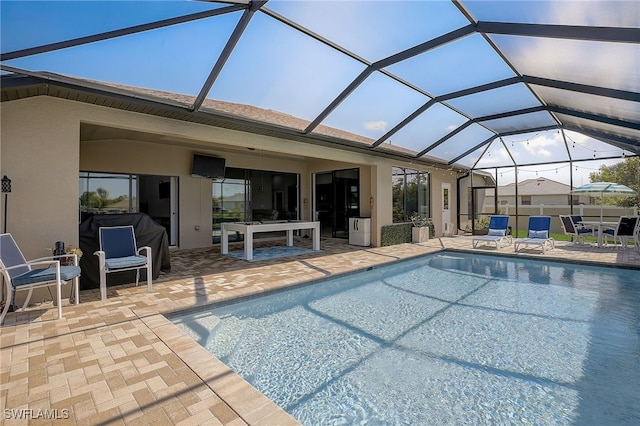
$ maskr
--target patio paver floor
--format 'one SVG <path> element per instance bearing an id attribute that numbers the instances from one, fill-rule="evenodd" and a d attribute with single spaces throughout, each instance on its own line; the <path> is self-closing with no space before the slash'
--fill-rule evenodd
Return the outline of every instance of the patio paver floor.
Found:
<path id="1" fill-rule="evenodd" d="M 61 321 L 56 318 L 56 311 L 50 303 L 44 303 L 22 312 L 8 314 L 0 331 L 0 411 L 6 424 L 54 423 L 81 424 L 209 424 L 214 425 L 271 424 L 298 424 L 295 420 L 257 391 L 167 320 L 164 314 L 249 295 L 446 249 L 514 255 L 513 246 L 497 249 L 493 246 L 482 246 L 472 251 L 471 237 L 435 238 L 426 243 L 373 248 L 350 246 L 344 240 L 322 239 L 322 252 L 258 262 L 247 262 L 220 255 L 219 247 L 171 251 L 171 273 L 163 273 L 154 281 L 153 292 L 147 294 L 145 286 L 126 285 L 108 288 L 108 300 L 100 302 L 98 289 L 81 291 L 80 306 L 65 304 Z M 557 242 L 556 248 L 542 255 L 539 250 L 522 250 L 518 255 L 640 268 L 640 252 L 633 249 L 620 250 L 609 247 L 584 246 Z M 311 245 L 309 240 L 298 239 L 296 245 Z"/>

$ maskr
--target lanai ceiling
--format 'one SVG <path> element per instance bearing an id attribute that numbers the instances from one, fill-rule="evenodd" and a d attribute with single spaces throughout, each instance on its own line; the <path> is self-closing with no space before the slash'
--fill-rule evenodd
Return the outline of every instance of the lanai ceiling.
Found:
<path id="1" fill-rule="evenodd" d="M 179 95 L 184 110 L 194 114 L 213 113 L 223 106 L 234 114 L 251 113 L 253 121 L 272 114 L 280 128 L 289 126 L 292 134 L 310 141 L 330 134 L 334 139 L 355 140 L 371 151 L 395 152 L 412 159 L 431 159 L 460 168 L 507 167 L 515 165 L 616 158 L 640 154 L 640 1 L 287 1 L 213 2 L 209 1 L 31 2 L 1 1 L 1 58 L 4 75 L 49 73 Z"/>

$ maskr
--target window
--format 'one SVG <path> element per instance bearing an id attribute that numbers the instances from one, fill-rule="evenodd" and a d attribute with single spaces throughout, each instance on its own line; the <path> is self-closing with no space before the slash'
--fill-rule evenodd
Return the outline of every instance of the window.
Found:
<path id="1" fill-rule="evenodd" d="M 173 176 L 124 174 L 81 171 L 79 175 L 79 219 L 81 223 L 93 215 L 103 214 L 143 213 L 149 216 L 157 223 L 166 229 L 170 245 L 176 245 L 178 238 L 178 225 L 177 196 L 178 178 Z"/>
<path id="2" fill-rule="evenodd" d="M 138 212 L 137 193 L 137 176 L 126 174 L 100 173 L 89 172 L 81 172 L 79 181 L 80 219 L 82 221 L 92 214 L 123 213 Z"/>
<path id="3" fill-rule="evenodd" d="M 408 222 L 412 214 L 417 213 L 430 217 L 429 204 L 429 174 L 425 172 L 397 167 L 393 167 L 392 172 L 393 223 Z"/>
<path id="4" fill-rule="evenodd" d="M 531 205 L 531 196 L 521 196 L 521 205 Z"/>

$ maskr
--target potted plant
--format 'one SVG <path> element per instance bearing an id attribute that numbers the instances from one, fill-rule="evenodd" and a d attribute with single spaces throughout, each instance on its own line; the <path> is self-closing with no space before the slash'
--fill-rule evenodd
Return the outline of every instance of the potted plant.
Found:
<path id="1" fill-rule="evenodd" d="M 414 213 L 410 218 L 413 226 L 412 229 L 412 243 L 420 243 L 425 242 L 429 240 L 429 235 L 433 227 L 433 223 L 431 219 L 426 216 L 420 215 L 418 213 Z"/>
<path id="2" fill-rule="evenodd" d="M 470 233 L 473 235 L 488 235 L 489 219 L 490 218 L 487 217 L 476 220 L 474 224 L 473 231 L 470 225 L 466 225 L 465 232 Z"/>

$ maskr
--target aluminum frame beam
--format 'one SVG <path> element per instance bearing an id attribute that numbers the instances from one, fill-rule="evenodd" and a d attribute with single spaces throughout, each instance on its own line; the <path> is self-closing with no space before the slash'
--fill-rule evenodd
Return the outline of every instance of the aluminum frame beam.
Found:
<path id="1" fill-rule="evenodd" d="M 201 106 L 223 68 L 248 25 L 255 12 L 259 10 L 268 0 L 262 0 L 258 1 L 251 1 L 241 17 L 224 47 L 194 102 L 192 110 L 198 110 Z"/>
<path id="2" fill-rule="evenodd" d="M 494 34 L 537 37 L 544 38 L 555 38 L 607 42 L 617 42 L 637 44 L 640 39 L 640 29 L 635 28 L 615 27 L 575 26 L 547 24 L 539 24 L 504 22 L 499 22 L 477 21 L 477 31 L 486 34 Z"/>
<path id="3" fill-rule="evenodd" d="M 54 51 L 124 36 L 156 29 L 221 15 L 246 9 L 247 5 L 232 5 L 217 9 L 190 14 L 143 24 L 120 29 L 62 41 L 0 54 L 0 61 L 5 61 Z"/>

